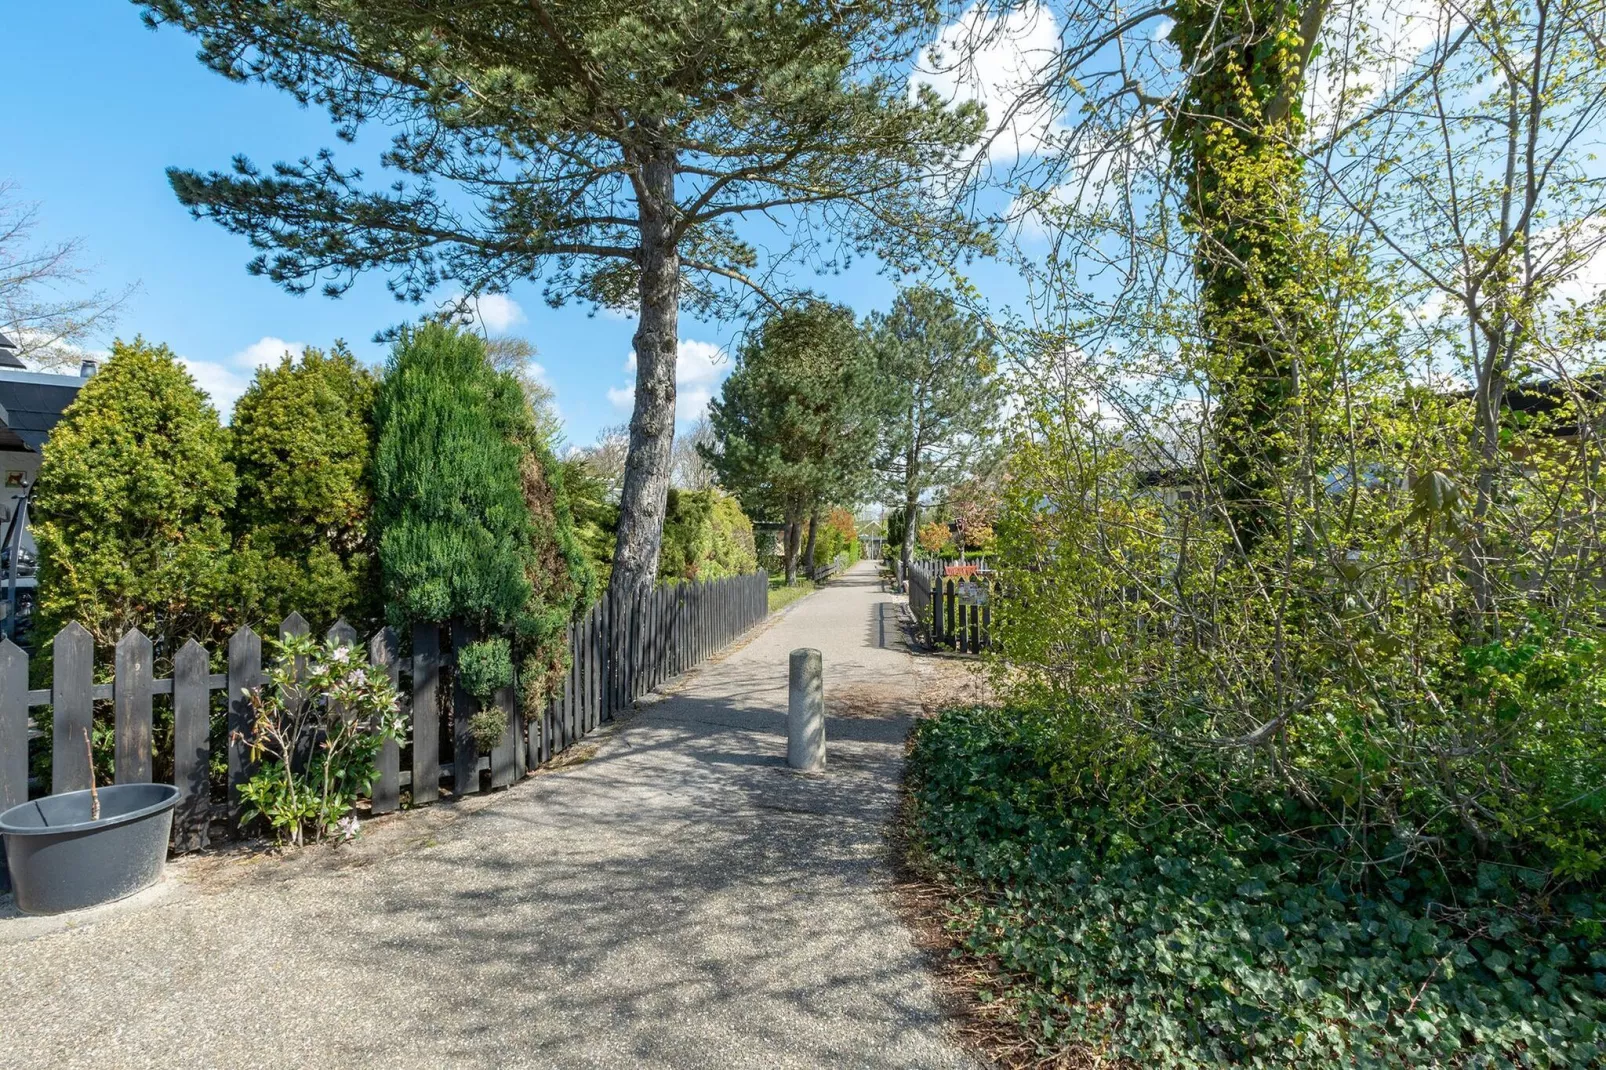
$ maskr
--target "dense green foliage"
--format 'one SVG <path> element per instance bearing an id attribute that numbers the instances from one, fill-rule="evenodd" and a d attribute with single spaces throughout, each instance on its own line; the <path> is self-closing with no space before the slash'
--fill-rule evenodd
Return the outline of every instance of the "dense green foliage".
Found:
<path id="1" fill-rule="evenodd" d="M 339 343 L 329 354 L 310 348 L 295 362 L 287 353 L 277 367 L 263 367 L 236 405 L 230 429 L 229 455 L 239 480 L 232 525 L 236 537 L 230 574 L 239 611 L 251 622 L 273 624 L 293 611 L 301 613 L 320 633 L 341 616 L 363 629 L 381 616 L 370 516 L 372 510 L 371 471 L 374 433 L 372 415 L 377 379 Z"/>
<path id="2" fill-rule="evenodd" d="M 491 368 L 482 341 L 470 333 L 430 324 L 406 332 L 395 346 L 376 404 L 375 509 L 387 612 L 394 624 L 462 619 L 493 631 L 511 631 L 523 624 L 531 591 L 527 571 L 532 524 L 525 504 L 521 472 L 524 450 L 519 438 L 527 428 L 525 398 L 516 380 Z"/>
<path id="3" fill-rule="evenodd" d="M 839 555 L 843 556 L 847 565 L 857 562 L 860 556 L 860 545 L 857 535 L 857 525 L 852 512 L 845 508 L 838 506 L 829 510 L 821 519 L 817 528 L 814 549 L 814 564 L 823 565 L 835 560 Z"/>
<path id="4" fill-rule="evenodd" d="M 675 581 L 713 580 L 749 573 L 757 568 L 756 550 L 751 522 L 733 497 L 718 490 L 695 491 L 671 489 L 669 494 L 659 575 L 662 580 Z"/>
<path id="5" fill-rule="evenodd" d="M 455 665 L 457 684 L 478 702 L 480 708 L 470 716 L 469 730 L 480 750 L 487 753 L 496 745 L 506 730 L 508 721 L 506 712 L 494 704 L 495 691 L 513 684 L 515 677 L 511 645 L 507 639 L 498 637 L 466 644 L 456 652 Z"/>
<path id="6" fill-rule="evenodd" d="M 229 542 L 226 519 L 235 501 L 236 479 L 226 456 L 228 437 L 213 408 L 169 349 L 136 338 L 132 343 L 114 342 L 110 359 L 82 388 L 51 434 L 36 483 L 32 528 L 40 556 L 38 628 L 47 638 L 72 619 L 89 629 L 103 658 L 128 629 L 139 627 L 169 657 L 186 637 L 215 645 L 228 624 Z"/>
<path id="7" fill-rule="evenodd" d="M 1059 710 L 954 710 L 917 726 L 910 767 L 914 853 L 955 888 L 953 923 L 968 953 L 995 963 L 1003 997 L 1044 1049 L 1076 1048 L 1145 1067 L 1501 1066 L 1585 1067 L 1598 1064 L 1606 1051 L 1606 896 L 1560 891 L 1543 870 L 1481 865 L 1461 879 L 1429 863 L 1350 880 L 1277 829 L 1287 816 L 1202 808 L 1191 821 L 1164 818 L 1136 825 L 1099 798 L 1094 783 L 1123 764 L 1114 751 L 1093 765 Z"/>
<path id="8" fill-rule="evenodd" d="M 576 543 L 602 586 L 606 587 L 612 563 L 619 509 L 617 495 L 613 493 L 608 480 L 597 472 L 584 456 L 576 454 L 563 459 L 559 464 L 571 511 Z"/>

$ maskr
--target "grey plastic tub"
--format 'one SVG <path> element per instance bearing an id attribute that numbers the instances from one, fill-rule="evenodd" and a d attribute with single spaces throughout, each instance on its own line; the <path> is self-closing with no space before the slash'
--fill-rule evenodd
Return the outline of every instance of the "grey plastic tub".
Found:
<path id="1" fill-rule="evenodd" d="M 118 900 L 157 881 L 166 859 L 173 809 L 180 795 L 174 785 L 134 784 L 99 788 L 100 818 L 91 821 L 91 792 L 85 790 L 44 797 L 0 812 L 0 824 L 17 908 L 28 914 L 54 914 Z"/>

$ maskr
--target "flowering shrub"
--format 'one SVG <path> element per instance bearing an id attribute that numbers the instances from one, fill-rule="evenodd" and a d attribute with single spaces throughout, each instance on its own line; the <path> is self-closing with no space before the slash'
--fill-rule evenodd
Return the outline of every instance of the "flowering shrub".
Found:
<path id="1" fill-rule="evenodd" d="M 347 820 L 358 798 L 369 790 L 376 775 L 375 760 L 384 741 L 404 738 L 407 726 L 397 693 L 382 669 L 368 665 L 354 648 L 300 636 L 287 636 L 278 644 L 280 656 L 268 671 L 265 685 L 247 692 L 255 714 L 250 753 L 259 770 L 241 789 L 244 821 L 264 817 L 280 842 L 303 843 L 308 831 L 315 842 L 338 829 L 344 840 L 355 834 L 356 820 Z"/>

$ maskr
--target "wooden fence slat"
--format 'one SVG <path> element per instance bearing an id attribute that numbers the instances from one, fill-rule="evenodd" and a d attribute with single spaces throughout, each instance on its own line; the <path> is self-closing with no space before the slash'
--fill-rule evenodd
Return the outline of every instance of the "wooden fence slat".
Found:
<path id="1" fill-rule="evenodd" d="M 594 730 L 599 727 L 602 721 L 601 711 L 602 695 L 600 676 L 601 615 L 599 606 L 594 605 L 587 613 L 587 652 L 589 689 L 588 688 L 590 714 L 589 729 Z"/>
<path id="2" fill-rule="evenodd" d="M 88 631 L 72 620 L 59 632 L 53 642 L 53 688 L 52 793 L 57 794 L 90 788 L 90 769 L 84 734 L 92 729 L 93 640 Z"/>
<path id="3" fill-rule="evenodd" d="M 328 630 L 326 634 L 326 641 L 334 645 L 356 647 L 358 638 L 355 628 L 342 617 L 335 622 Z"/>
<path id="4" fill-rule="evenodd" d="M 26 802 L 28 793 L 28 654 L 6 637 L 0 640 L 0 811 Z"/>
<path id="5" fill-rule="evenodd" d="M 172 697 L 174 720 L 174 764 L 173 783 L 180 793 L 173 817 L 173 849 L 180 853 L 203 849 L 208 845 L 211 807 L 209 772 L 210 756 L 209 738 L 211 697 L 209 656 L 205 648 L 191 637 L 174 656 Z"/>
<path id="6" fill-rule="evenodd" d="M 477 708 L 477 701 L 462 688 L 459 673 L 454 670 L 457 660 L 464 648 L 479 638 L 478 630 L 465 622 L 455 621 L 451 625 L 454 659 L 452 712 L 453 738 L 454 795 L 459 798 L 480 792 L 479 752 L 470 730 L 469 718 Z"/>
<path id="7" fill-rule="evenodd" d="M 516 751 L 520 743 L 515 734 L 518 728 L 515 714 L 514 687 L 510 685 L 497 689 L 493 697 L 494 704 L 504 712 L 506 724 L 500 740 L 492 750 L 490 759 L 491 769 L 491 785 L 494 790 L 510 787 L 517 779 L 515 768 L 517 760 Z"/>
<path id="8" fill-rule="evenodd" d="M 572 654 L 580 639 L 580 624 L 569 620 L 569 676 L 564 684 L 564 749 L 566 750 L 580 740 L 580 659 Z"/>
<path id="9" fill-rule="evenodd" d="M 376 759 L 376 777 L 371 790 L 371 814 L 380 815 L 397 810 L 400 802 L 400 740 L 388 739 L 382 744 Z M 399 688 L 400 675 L 399 636 L 393 628 L 386 627 L 371 637 L 368 646 L 369 663 L 384 670 L 393 688 Z"/>
<path id="10" fill-rule="evenodd" d="M 255 717 L 249 695 L 263 683 L 261 638 L 250 628 L 242 625 L 229 640 L 227 678 L 227 715 L 228 739 L 227 749 L 228 809 L 229 826 L 238 830 L 240 808 L 239 789 L 255 773 L 249 752 Z"/>
<path id="11" fill-rule="evenodd" d="M 411 802 L 415 806 L 430 804 L 439 800 L 440 762 L 440 626 L 433 622 L 414 623 L 411 636 L 413 670 L 412 687 L 412 718 Z"/>
<path id="12" fill-rule="evenodd" d="M 149 783 L 152 775 L 152 703 L 153 653 L 151 640 L 136 628 L 126 633 L 116 644 L 114 659 L 114 714 L 115 738 L 114 780 L 120 784 Z"/>

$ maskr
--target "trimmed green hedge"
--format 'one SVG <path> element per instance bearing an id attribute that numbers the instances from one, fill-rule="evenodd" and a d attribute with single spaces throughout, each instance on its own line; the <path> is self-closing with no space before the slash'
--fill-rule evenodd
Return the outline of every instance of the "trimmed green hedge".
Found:
<path id="1" fill-rule="evenodd" d="M 1339 877 L 1289 839 L 1256 831 L 1277 824 L 1197 815 L 1147 824 L 1091 807 L 1072 807 L 1055 785 L 1073 772 L 1053 714 L 1032 710 L 961 709 L 918 725 L 910 766 L 913 848 L 954 884 L 959 901 L 952 915 L 969 953 L 998 963 L 1000 990 L 1045 1051 L 1078 1046 L 1147 1067 L 1391 1067 L 1600 1066 L 1606 1049 L 1606 898 L 1597 890 L 1551 887 L 1544 871 L 1485 866 L 1457 881 L 1427 869 Z"/>

